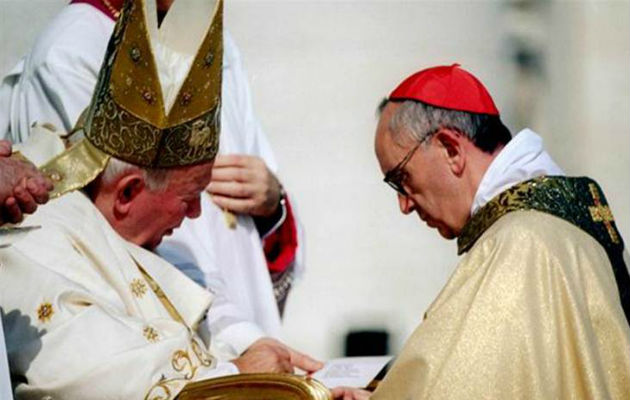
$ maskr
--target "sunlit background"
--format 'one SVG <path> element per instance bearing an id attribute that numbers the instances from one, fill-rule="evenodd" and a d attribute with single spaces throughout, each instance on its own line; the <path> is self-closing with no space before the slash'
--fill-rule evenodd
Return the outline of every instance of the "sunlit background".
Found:
<path id="1" fill-rule="evenodd" d="M 342 354 L 345 333 L 358 329 L 385 329 L 391 333 L 390 351 L 394 354 L 421 319 L 426 309 L 445 283 L 457 262 L 455 243 L 445 241 L 414 217 L 399 214 L 395 193 L 384 184 L 373 153 L 373 135 L 376 122 L 375 109 L 380 99 L 407 75 L 428 66 L 458 62 L 485 82 L 513 134 L 528 126 L 542 135 L 551 154 L 569 175 L 588 175 L 598 180 L 606 193 L 623 236 L 630 239 L 630 1 L 226 1 L 226 24 L 240 48 L 248 71 L 257 113 L 271 141 L 281 166 L 280 177 L 295 201 L 306 232 L 307 273 L 290 295 L 285 318 L 285 338 L 290 344 L 323 359 Z M 65 4 L 65 0 L 0 0 L 0 74 L 7 74 L 49 19 Z"/>

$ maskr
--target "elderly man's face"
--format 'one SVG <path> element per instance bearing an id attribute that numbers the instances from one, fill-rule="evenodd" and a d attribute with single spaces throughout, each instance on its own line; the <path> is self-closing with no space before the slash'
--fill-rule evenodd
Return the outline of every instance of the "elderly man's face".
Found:
<path id="1" fill-rule="evenodd" d="M 185 217 L 195 218 L 200 215 L 200 195 L 211 179 L 211 162 L 194 166 L 177 169 L 170 172 L 168 185 L 166 189 L 158 191 L 152 191 L 145 188 L 134 200 L 133 208 L 128 217 L 130 224 L 126 224 L 127 232 L 123 236 L 133 242 L 148 249 L 152 249 L 158 246 L 165 235 L 170 235 L 182 222 Z"/>
<path id="2" fill-rule="evenodd" d="M 458 195 L 458 180 L 452 170 L 448 152 L 433 136 L 412 154 L 402 171 L 403 179 L 399 182 L 405 191 L 407 195 L 398 194 L 398 199 L 401 210 L 405 215 L 415 211 L 418 215 L 429 227 L 436 228 L 443 237 L 451 239 L 458 235 L 465 222 L 467 215 Z M 399 164 L 410 152 L 417 143 L 403 135 L 399 142 L 393 140 L 392 133 L 389 129 L 389 124 L 391 117 L 401 104 L 395 103 L 389 103 L 384 110 L 380 119 L 375 139 L 375 150 L 381 169 L 385 174 Z"/>

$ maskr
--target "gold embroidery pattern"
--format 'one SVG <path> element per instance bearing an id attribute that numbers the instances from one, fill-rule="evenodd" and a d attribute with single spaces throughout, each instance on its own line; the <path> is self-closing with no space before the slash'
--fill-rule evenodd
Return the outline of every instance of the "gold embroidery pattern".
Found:
<path id="1" fill-rule="evenodd" d="M 464 227 L 458 239 L 458 254 L 462 254 L 470 249 L 476 241 L 490 226 L 500 218 L 511 211 L 526 210 L 534 210 L 544 212 L 561 218 L 593 236 L 607 251 L 612 248 L 619 247 L 623 248 L 623 244 L 614 223 L 614 219 L 603 195 L 595 182 L 588 178 L 579 178 L 544 176 L 520 183 L 499 194 L 474 214 Z"/>
<path id="2" fill-rule="evenodd" d="M 157 331 L 152 327 L 148 326 L 144 328 L 143 333 L 143 334 L 148 341 L 154 343 L 159 341 L 159 335 Z"/>
<path id="3" fill-rule="evenodd" d="M 145 400 L 164 400 L 171 399 L 172 391 L 177 391 L 194 378 L 200 366 L 211 367 L 214 360 L 211 355 L 206 352 L 193 336 L 190 343 L 194 359 L 188 351 L 184 350 L 178 350 L 174 352 L 171 361 L 172 369 L 180 375 L 174 378 L 168 379 L 164 376 L 155 384 L 150 389 L 145 397 Z M 193 335 L 192 330 L 189 334 Z"/>
<path id="4" fill-rule="evenodd" d="M 195 338 L 191 338 L 191 347 L 195 355 L 199 361 L 201 365 L 208 367 L 212 365 L 213 357 L 204 349 L 202 345 L 199 344 Z"/>
<path id="5" fill-rule="evenodd" d="M 147 287 L 146 283 L 142 280 L 138 278 L 131 280 L 130 286 L 131 290 L 131 291 L 134 296 L 138 298 L 142 298 L 147 291 Z"/>
<path id="6" fill-rule="evenodd" d="M 38 307 L 37 312 L 38 318 L 40 322 L 45 323 L 50 321 L 54 313 L 53 307 L 51 303 L 47 302 L 44 302 Z"/>
<path id="7" fill-rule="evenodd" d="M 213 159 L 218 151 L 220 125 L 222 62 L 206 62 L 209 54 L 223 54 L 222 25 L 222 0 L 218 4 L 212 23 L 171 110 L 166 114 L 154 56 L 151 50 L 149 34 L 145 22 L 143 1 L 127 2 L 108 46 L 106 62 L 100 73 L 89 115 L 84 128 L 87 137 L 94 146 L 106 153 L 128 162 L 144 167 L 165 168 L 196 164 Z"/>
<path id="8" fill-rule="evenodd" d="M 604 206 L 601 202 L 601 198 L 598 189 L 594 183 L 589 184 L 589 189 L 593 199 L 594 206 L 589 207 L 589 211 L 594 222 L 603 222 L 611 239 L 613 243 L 617 244 L 620 242 L 619 237 L 612 225 L 611 222 L 614 222 L 614 218 L 610 209 L 609 206 Z"/>
<path id="9" fill-rule="evenodd" d="M 102 97 L 88 130 L 86 126 L 86 134 L 92 144 L 103 151 L 122 160 L 146 167 L 164 168 L 195 164 L 214 159 L 218 150 L 220 126 L 220 105 L 187 123 L 167 128 L 161 129 L 136 117 L 119 106 L 110 95 Z"/>

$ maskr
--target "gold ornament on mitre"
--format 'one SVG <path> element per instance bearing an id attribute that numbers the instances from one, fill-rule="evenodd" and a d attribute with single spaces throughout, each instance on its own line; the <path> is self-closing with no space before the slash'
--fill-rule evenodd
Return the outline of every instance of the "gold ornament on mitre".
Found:
<path id="1" fill-rule="evenodd" d="M 222 0 L 187 0 L 174 2 L 159 28 L 157 24 L 157 12 L 154 0 L 126 0 L 108 46 L 91 103 L 76 130 L 83 132 L 84 138 L 41 168 L 55 183 L 52 197 L 83 187 L 93 180 L 103 171 L 111 156 L 143 168 L 171 168 L 193 165 L 213 160 L 218 152 L 220 124 L 223 42 L 222 14 Z"/>

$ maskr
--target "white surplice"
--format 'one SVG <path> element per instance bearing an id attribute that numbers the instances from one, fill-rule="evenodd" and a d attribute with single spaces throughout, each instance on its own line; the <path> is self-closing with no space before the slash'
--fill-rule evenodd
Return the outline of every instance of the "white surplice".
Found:
<path id="1" fill-rule="evenodd" d="M 497 195 L 514 185 L 524 181 L 545 175 L 563 176 L 564 172 L 553 160 L 548 153 L 544 150 L 542 138 L 533 131 L 526 128 L 515 135 L 512 139 L 499 153 L 492 162 L 484 174 L 474 197 L 471 209 L 471 215 Z"/>
<path id="2" fill-rule="evenodd" d="M 201 198 L 203 214 L 198 220 L 185 222 L 181 228 L 158 249 L 159 253 L 216 294 L 215 300 L 204 325 L 205 331 L 213 332 L 213 345 L 219 346 L 227 358 L 239 354 L 257 339 L 263 336 L 280 337 L 281 322 L 259 235 L 250 216 L 239 216 L 237 229 L 227 229 L 222 211 L 212 203 L 210 196 L 204 193 Z M 69 131 L 90 100 L 114 22 L 92 6 L 85 4 L 71 4 L 63 9 L 39 37 L 31 53 L 24 58 L 4 80 L 0 88 L 0 138 L 5 137 L 15 142 L 23 141 L 27 137 L 30 125 L 35 121 L 51 123 L 62 130 Z M 272 172 L 277 172 L 277 164 L 269 143 L 254 113 L 248 83 L 238 50 L 229 33 L 225 32 L 224 43 L 220 154 L 248 154 L 261 157 Z M 302 230 L 298 223 L 298 246 L 295 265 L 295 275 L 299 276 L 303 267 Z"/>

